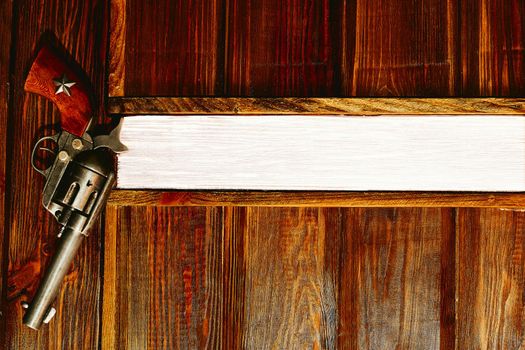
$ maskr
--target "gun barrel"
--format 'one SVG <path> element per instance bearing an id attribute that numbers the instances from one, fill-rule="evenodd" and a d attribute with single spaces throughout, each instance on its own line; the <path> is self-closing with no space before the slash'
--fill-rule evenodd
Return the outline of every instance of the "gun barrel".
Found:
<path id="1" fill-rule="evenodd" d="M 22 322 L 29 327 L 36 330 L 39 329 L 51 308 L 51 304 L 53 303 L 60 288 L 63 280 L 69 269 L 79 247 L 84 237 L 82 233 L 69 227 L 65 227 L 59 240 L 58 246 L 45 273 L 36 293 L 25 314 Z"/>

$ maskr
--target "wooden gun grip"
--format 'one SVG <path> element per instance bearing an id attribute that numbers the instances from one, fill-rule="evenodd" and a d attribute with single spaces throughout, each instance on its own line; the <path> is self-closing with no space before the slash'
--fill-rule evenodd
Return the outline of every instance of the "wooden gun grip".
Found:
<path id="1" fill-rule="evenodd" d="M 88 87 L 82 80 L 51 48 L 44 46 L 40 50 L 30 70 L 25 83 L 24 89 L 26 91 L 38 94 L 52 101 L 60 111 L 61 117 L 60 121 L 62 129 L 79 137 L 83 135 L 87 128 L 92 117 L 92 109 Z M 59 81 L 65 77 L 69 81 L 75 84 L 69 87 L 70 97 L 66 91 L 56 94 L 57 88 L 55 81 Z"/>

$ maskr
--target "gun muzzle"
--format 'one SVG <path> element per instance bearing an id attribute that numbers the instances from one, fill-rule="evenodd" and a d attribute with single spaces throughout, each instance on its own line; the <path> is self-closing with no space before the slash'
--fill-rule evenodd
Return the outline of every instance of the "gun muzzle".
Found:
<path id="1" fill-rule="evenodd" d="M 38 330 L 44 321 L 50 320 L 53 310 L 52 305 L 60 288 L 64 278 L 68 271 L 79 247 L 84 237 L 82 233 L 73 229 L 65 227 L 61 235 L 56 252 L 53 256 L 51 261 L 45 272 L 37 292 L 28 307 L 23 319 L 24 324 L 33 329 Z"/>
<path id="2" fill-rule="evenodd" d="M 31 303 L 27 305 L 27 310 L 23 319 L 24 324 L 36 330 L 45 322 L 46 323 L 51 319 L 55 311 L 51 306 L 55 299 L 65 276 L 69 269 L 82 240 L 86 236 L 98 217 L 115 182 L 115 176 L 113 166 L 113 158 L 102 150 L 88 150 L 80 153 L 68 163 L 63 173 L 59 174 L 60 178 L 57 185 L 53 190 L 50 203 L 46 208 L 53 213 L 62 227 L 56 251 L 47 267 L 40 284 Z"/>

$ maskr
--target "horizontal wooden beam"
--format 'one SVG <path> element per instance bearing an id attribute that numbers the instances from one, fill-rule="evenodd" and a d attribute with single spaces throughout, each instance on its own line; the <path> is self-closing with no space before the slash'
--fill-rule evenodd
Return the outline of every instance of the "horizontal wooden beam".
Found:
<path id="1" fill-rule="evenodd" d="M 120 190 L 116 189 L 112 193 L 109 200 L 109 205 L 134 206 L 257 206 L 280 207 L 467 207 L 520 209 L 525 208 L 525 193 L 460 193 L 438 192 L 302 192 L 237 191 L 150 191 Z"/>
<path id="2" fill-rule="evenodd" d="M 525 100 L 517 98 L 249 98 L 183 97 L 114 97 L 109 99 L 108 110 L 110 114 L 125 115 L 150 114 L 301 114 L 356 115 L 420 114 L 501 114 L 508 115 L 525 114 Z"/>

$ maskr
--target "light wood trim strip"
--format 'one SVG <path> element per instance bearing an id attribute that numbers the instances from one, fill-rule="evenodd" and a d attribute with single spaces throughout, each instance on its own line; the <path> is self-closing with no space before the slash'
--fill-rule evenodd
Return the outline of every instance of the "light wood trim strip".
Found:
<path id="1" fill-rule="evenodd" d="M 461 193 L 439 192 L 287 192 L 252 191 L 156 191 L 114 190 L 109 199 L 109 205 L 134 206 L 260 206 L 283 207 L 462 207 L 507 208 L 512 209 L 525 208 L 525 193 Z"/>
<path id="2" fill-rule="evenodd" d="M 232 98 L 198 97 L 187 98 L 183 97 L 114 97 L 109 99 L 108 110 L 110 114 L 126 115 L 155 114 L 298 114 L 353 115 L 415 114 L 491 114 L 514 115 L 525 114 L 525 100 L 517 98 Z"/>

